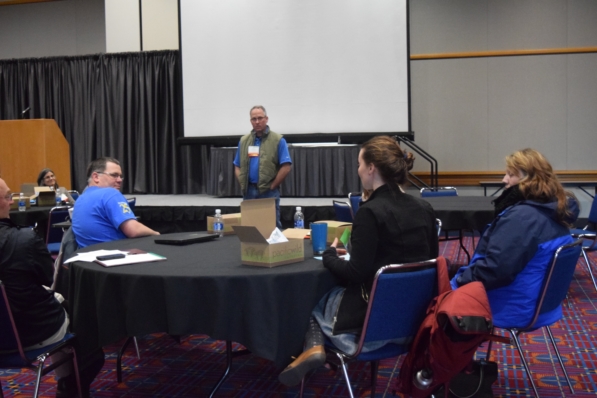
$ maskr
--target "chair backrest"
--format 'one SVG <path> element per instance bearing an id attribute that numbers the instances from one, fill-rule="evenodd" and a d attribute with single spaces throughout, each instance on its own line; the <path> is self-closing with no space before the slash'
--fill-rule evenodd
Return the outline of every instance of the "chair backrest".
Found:
<path id="1" fill-rule="evenodd" d="M 54 264 L 55 270 L 53 283 L 51 288 L 52 290 L 62 294 L 68 301 L 68 281 L 69 273 L 67 272 L 69 267 L 68 264 L 64 264 L 64 261 L 68 260 L 79 248 L 72 228 L 68 228 L 64 233 L 61 243 L 59 252 Z"/>
<path id="2" fill-rule="evenodd" d="M 590 211 L 588 218 L 588 221 L 592 223 L 597 224 L 597 200 L 593 199 L 592 205 Z"/>
<path id="3" fill-rule="evenodd" d="M 333 200 L 333 209 L 334 207 L 336 221 L 347 222 L 353 222 L 353 217 L 351 212 L 351 208 L 349 203 L 340 201 Z"/>
<path id="4" fill-rule="evenodd" d="M 74 190 L 68 190 L 68 191 L 72 198 L 76 201 L 78 199 L 79 195 L 78 191 Z"/>
<path id="5" fill-rule="evenodd" d="M 377 271 L 369 299 L 369 304 L 358 348 L 355 355 L 358 355 L 366 342 L 387 340 L 404 339 L 406 345 L 415 336 L 421 323 L 425 317 L 427 309 L 431 301 L 438 293 L 438 280 L 436 267 L 437 259 L 420 262 L 386 266 Z"/>
<path id="6" fill-rule="evenodd" d="M 0 350 L 7 351 L 18 351 L 23 361 L 24 366 L 27 362 L 14 320 L 4 285 L 0 280 L 0 335 L 2 336 L 2 340 L 0 343 Z"/>
<path id="7" fill-rule="evenodd" d="M 361 192 L 352 192 L 348 194 L 348 196 L 350 205 L 351 205 L 353 219 L 355 217 L 356 213 L 358 210 L 361 202 L 362 196 Z"/>
<path id="8" fill-rule="evenodd" d="M 539 294 L 534 316 L 530 324 L 523 329 L 531 329 L 540 315 L 553 310 L 561 305 L 566 296 L 573 277 L 577 262 L 581 253 L 583 240 L 579 239 L 574 242 L 560 247 L 556 251 L 546 271 L 542 287 Z"/>
<path id="9" fill-rule="evenodd" d="M 422 188 L 420 192 L 422 198 L 423 197 L 430 197 L 453 196 L 458 196 L 457 188 L 453 187 L 439 187 L 435 190 L 431 188 Z"/>
<path id="10" fill-rule="evenodd" d="M 136 197 L 132 197 L 134 198 L 127 198 L 127 201 L 129 205 L 129 207 L 133 213 L 135 208 L 136 202 Z"/>
<path id="11" fill-rule="evenodd" d="M 69 207 L 67 206 L 58 206 L 51 209 L 49 213 L 49 217 L 48 222 L 46 236 L 46 245 L 52 243 L 60 243 L 62 239 L 63 233 L 63 229 L 59 228 L 53 227 L 53 223 L 54 224 L 66 221 L 69 215 L 68 211 Z"/>

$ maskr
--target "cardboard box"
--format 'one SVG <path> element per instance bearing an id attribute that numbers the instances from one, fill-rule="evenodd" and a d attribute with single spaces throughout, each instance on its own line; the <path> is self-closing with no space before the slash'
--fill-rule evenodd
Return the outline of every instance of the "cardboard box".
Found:
<path id="1" fill-rule="evenodd" d="M 223 214 L 222 217 L 224 224 L 224 235 L 234 235 L 235 233 L 232 227 L 235 225 L 241 225 L 241 213 L 233 213 L 231 214 Z M 207 232 L 214 233 L 213 228 L 214 220 L 214 216 L 207 216 Z"/>
<path id="2" fill-rule="evenodd" d="M 299 262 L 304 260 L 304 238 L 298 238 L 285 235 L 288 239 L 288 242 L 269 244 L 267 240 L 276 227 L 276 221 L 275 198 L 246 200 L 241 203 L 241 226 L 232 226 L 241 241 L 241 258 L 242 264 L 266 267 L 272 267 Z"/>
<path id="3" fill-rule="evenodd" d="M 54 191 L 49 187 L 34 187 L 35 192 L 37 196 L 37 206 L 56 206 L 56 195 Z"/>
<path id="4" fill-rule="evenodd" d="M 305 239 L 305 237 L 310 237 L 310 230 L 308 229 L 290 228 L 283 231 L 283 234 L 288 238 Z"/>
<path id="5" fill-rule="evenodd" d="M 341 239 L 340 238 L 346 229 L 352 230 L 352 223 L 328 220 L 328 221 L 322 220 L 324 221 L 318 221 L 315 223 L 327 223 L 328 227 L 327 232 L 327 245 L 331 244 L 335 238 Z"/>
<path id="6" fill-rule="evenodd" d="M 13 202 L 10 207 L 10 210 L 18 210 L 18 205 L 20 194 L 21 193 L 14 193 L 12 194 L 13 200 Z M 25 202 L 27 210 L 29 207 L 30 209 L 30 197 L 26 196 L 25 197 Z"/>

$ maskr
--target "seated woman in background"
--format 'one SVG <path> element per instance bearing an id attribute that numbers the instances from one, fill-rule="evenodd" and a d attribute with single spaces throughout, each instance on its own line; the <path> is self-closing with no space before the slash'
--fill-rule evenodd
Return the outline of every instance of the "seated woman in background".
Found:
<path id="1" fill-rule="evenodd" d="M 368 297 L 377 270 L 386 265 L 428 260 L 438 257 L 438 242 L 435 227 L 435 213 L 427 202 L 402 192 L 400 185 L 406 182 L 407 171 L 412 168 L 414 158 L 411 153 L 403 152 L 395 140 L 385 136 L 377 136 L 366 142 L 360 151 L 358 159 L 358 173 L 364 190 L 372 190 L 371 194 L 356 214 L 352 228 L 350 261 L 339 258 L 336 249 L 338 239 L 323 253 L 323 265 L 333 273 L 342 285 L 334 288 L 323 297 L 313 312 L 305 339 L 304 352 L 279 375 L 280 382 L 288 386 L 297 385 L 307 372 L 325 364 L 324 334 L 339 348 L 349 353 L 356 351 L 360 331 L 364 322 Z M 363 352 L 379 348 L 389 342 L 384 341 L 363 347 Z"/>
<path id="2" fill-rule="evenodd" d="M 55 191 L 60 193 L 63 202 L 67 202 L 71 204 L 75 204 L 75 201 L 70 194 L 65 188 L 59 186 L 57 180 L 53 171 L 49 168 L 45 168 L 39 173 L 37 181 L 38 186 L 46 186 L 50 187 Z"/>
<path id="3" fill-rule="evenodd" d="M 574 196 L 564 190 L 547 159 L 538 151 L 531 149 L 523 149 L 506 157 L 505 191 L 494 201 L 496 217 L 481 237 L 470 265 L 460 268 L 451 281 L 453 289 L 473 281 L 481 281 L 486 289 L 493 316 L 493 323 L 498 326 L 524 326 L 531 321 L 539 291 L 542 285 L 545 271 L 558 247 L 573 241 L 569 231 L 570 224 L 574 222 L 578 215 L 578 205 Z M 550 324 L 561 317 L 561 310 L 558 306 L 557 311 L 541 314 L 538 320 L 538 324 Z"/>

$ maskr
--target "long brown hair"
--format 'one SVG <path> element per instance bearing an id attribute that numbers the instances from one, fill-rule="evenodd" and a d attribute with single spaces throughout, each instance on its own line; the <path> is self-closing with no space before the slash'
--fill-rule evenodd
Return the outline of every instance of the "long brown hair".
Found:
<path id="1" fill-rule="evenodd" d="M 575 198 L 573 194 L 564 190 L 547 159 L 539 152 L 531 148 L 527 148 L 518 151 L 506 157 L 507 170 L 520 175 L 519 188 L 524 198 L 530 200 L 542 203 L 548 203 L 557 200 L 557 218 L 559 223 L 569 226 L 566 220 L 572 215 L 568 209 L 568 197 Z"/>
<path id="2" fill-rule="evenodd" d="M 402 150 L 394 138 L 387 136 L 376 136 L 364 143 L 362 147 L 362 158 L 368 164 L 372 164 L 376 167 L 384 181 L 393 188 L 397 189 L 398 185 L 404 184 L 407 180 L 407 172 L 412 169 L 414 162 L 414 158 L 413 154 Z"/>

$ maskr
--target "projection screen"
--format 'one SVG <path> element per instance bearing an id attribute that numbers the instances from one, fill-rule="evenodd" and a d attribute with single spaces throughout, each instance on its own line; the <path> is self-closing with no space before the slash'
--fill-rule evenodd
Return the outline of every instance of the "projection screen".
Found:
<path id="1" fill-rule="evenodd" d="M 203 137 L 241 135 L 250 131 L 249 110 L 254 105 L 262 105 L 266 108 L 272 130 L 284 134 L 333 133 L 394 133 L 410 131 L 408 64 L 408 0 L 179 0 L 181 46 L 183 74 L 184 126 L 185 137 Z"/>

